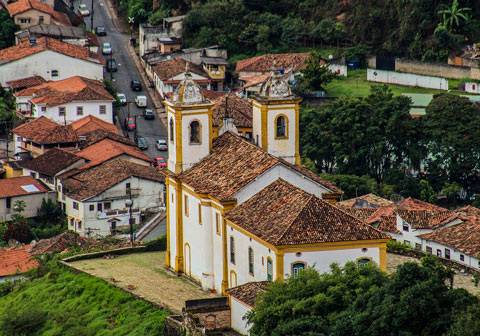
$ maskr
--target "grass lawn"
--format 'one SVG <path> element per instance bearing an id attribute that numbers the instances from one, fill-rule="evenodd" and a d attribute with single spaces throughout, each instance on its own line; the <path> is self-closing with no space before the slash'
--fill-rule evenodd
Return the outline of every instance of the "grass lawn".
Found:
<path id="1" fill-rule="evenodd" d="M 115 285 L 122 288 L 126 288 L 130 285 L 135 285 L 134 293 L 141 295 L 150 301 L 167 306 L 171 310 L 179 313 L 184 306 L 184 301 L 187 300 L 212 297 L 216 297 L 215 294 L 204 292 L 200 288 L 184 278 L 175 276 L 165 271 L 165 252 L 148 252 L 118 256 L 114 259 L 105 259 L 101 258 L 95 259 L 76 261 L 69 264 L 92 275 L 102 278 L 106 280 L 115 279 L 116 281 Z"/>

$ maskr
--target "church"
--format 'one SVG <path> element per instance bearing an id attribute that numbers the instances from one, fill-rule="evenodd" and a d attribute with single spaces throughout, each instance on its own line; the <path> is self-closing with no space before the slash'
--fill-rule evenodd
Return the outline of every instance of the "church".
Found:
<path id="1" fill-rule="evenodd" d="M 270 77 L 262 86 L 259 93 L 251 97 L 253 104 L 253 139 L 240 138 L 227 112 L 218 137 L 213 138 L 212 119 L 212 103 L 204 97 L 200 88 L 192 79 L 187 66 L 185 78 L 177 87 L 172 98 L 165 101 L 168 126 L 168 163 L 166 171 L 167 231 L 166 265 L 176 272 L 185 274 L 201 284 L 202 288 L 224 293 L 228 289 L 250 282 L 283 279 L 290 276 L 296 276 L 301 269 L 311 266 L 322 272 L 328 271 L 331 263 L 343 264 L 352 260 L 360 267 L 373 261 L 386 271 L 386 242 L 391 239 L 388 235 L 354 217 L 334 205 L 342 193 L 334 184 L 321 178 L 300 165 L 299 144 L 299 105 L 301 98 L 295 96 L 277 69 L 273 68 Z"/>

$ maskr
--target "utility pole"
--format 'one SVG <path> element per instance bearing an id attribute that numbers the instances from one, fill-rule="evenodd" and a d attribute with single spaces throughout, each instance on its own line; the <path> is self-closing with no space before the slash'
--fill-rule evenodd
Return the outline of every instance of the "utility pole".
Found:
<path id="1" fill-rule="evenodd" d="M 110 63 L 110 80 L 112 83 L 113 86 L 113 74 L 112 59 L 113 50 L 111 48 L 111 52 L 109 57 Z"/>
<path id="2" fill-rule="evenodd" d="M 93 34 L 94 31 L 94 0 L 91 0 L 91 30 Z"/>

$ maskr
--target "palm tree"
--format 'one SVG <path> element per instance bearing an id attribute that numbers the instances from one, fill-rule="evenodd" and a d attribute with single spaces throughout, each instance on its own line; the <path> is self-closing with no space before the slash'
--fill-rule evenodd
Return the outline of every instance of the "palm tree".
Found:
<path id="1" fill-rule="evenodd" d="M 443 9 L 437 12 L 443 16 L 443 25 L 451 31 L 454 24 L 457 28 L 460 24 L 460 19 L 466 22 L 469 20 L 466 12 L 471 11 L 471 8 L 460 8 L 457 0 L 453 0 L 451 7 L 446 7 L 448 6 L 443 5 Z"/>

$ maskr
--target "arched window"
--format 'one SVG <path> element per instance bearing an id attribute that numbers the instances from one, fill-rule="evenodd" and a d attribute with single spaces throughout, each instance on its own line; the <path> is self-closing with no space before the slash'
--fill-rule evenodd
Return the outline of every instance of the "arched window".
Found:
<path id="1" fill-rule="evenodd" d="M 249 273 L 252 275 L 254 275 L 254 253 L 252 248 L 250 246 L 248 249 L 249 271 Z"/>
<path id="2" fill-rule="evenodd" d="M 286 117 L 284 116 L 278 116 L 276 119 L 276 138 L 283 138 L 287 137 L 286 121 Z"/>
<path id="3" fill-rule="evenodd" d="M 190 144 L 199 144 L 201 143 L 201 139 L 200 135 L 201 131 L 201 126 L 199 122 L 195 120 L 191 122 L 189 127 L 190 129 Z"/>
<path id="4" fill-rule="evenodd" d="M 170 126 L 170 141 L 173 142 L 174 140 L 174 124 L 173 119 L 170 119 L 169 128 Z"/>
<path id="5" fill-rule="evenodd" d="M 235 243 L 234 238 L 232 235 L 230 238 L 230 259 L 231 263 L 235 264 Z"/>
<path id="6" fill-rule="evenodd" d="M 357 262 L 358 268 L 362 268 L 369 264 L 371 261 L 371 259 L 369 258 L 361 258 L 357 260 Z"/>
<path id="7" fill-rule="evenodd" d="M 305 263 L 301 262 L 297 262 L 292 265 L 292 273 L 294 278 L 297 278 L 300 271 L 303 271 L 305 268 Z"/>
<path id="8" fill-rule="evenodd" d="M 273 274 L 272 267 L 273 269 L 272 260 L 270 257 L 267 257 L 267 280 L 272 281 L 273 279 Z"/>

